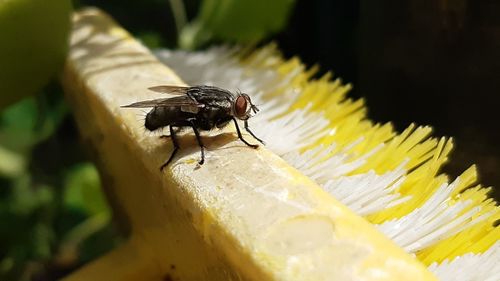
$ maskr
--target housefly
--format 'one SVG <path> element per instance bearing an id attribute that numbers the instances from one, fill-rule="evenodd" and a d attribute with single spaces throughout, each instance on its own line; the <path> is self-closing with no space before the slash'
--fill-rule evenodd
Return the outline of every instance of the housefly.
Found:
<path id="1" fill-rule="evenodd" d="M 238 124 L 237 119 L 244 121 L 244 129 L 263 145 L 265 143 L 250 130 L 247 120 L 260 110 L 251 102 L 250 98 L 247 94 L 241 93 L 233 93 L 227 90 L 212 86 L 176 86 L 164 85 L 147 88 L 150 90 L 158 93 L 176 95 L 176 97 L 165 98 L 143 101 L 130 104 L 122 107 L 131 108 L 153 108 L 146 114 L 145 125 L 147 130 L 152 131 L 169 126 L 170 136 L 161 136 L 171 138 L 173 143 L 174 149 L 169 158 L 160 168 L 160 171 L 170 163 L 179 149 L 179 144 L 176 135 L 177 130 L 181 130 L 187 127 L 191 127 L 194 132 L 201 151 L 201 159 L 198 164 L 203 164 L 205 159 L 203 142 L 200 137 L 200 131 L 207 131 L 216 128 L 223 128 L 231 121 L 233 121 L 239 139 L 248 146 L 254 148 L 259 146 L 255 144 L 251 144 L 244 139 L 242 135 Z"/>

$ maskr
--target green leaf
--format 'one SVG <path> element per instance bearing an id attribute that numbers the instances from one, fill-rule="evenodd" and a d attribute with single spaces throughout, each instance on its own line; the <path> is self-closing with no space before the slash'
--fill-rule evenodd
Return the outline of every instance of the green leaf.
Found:
<path id="1" fill-rule="evenodd" d="M 294 5 L 295 0 L 275 0 L 271 1 L 261 0 L 204 0 L 200 11 L 196 19 L 190 24 L 184 27 L 180 36 L 180 44 L 182 48 L 193 49 L 198 47 L 213 39 L 241 43 L 256 43 L 268 36 L 279 31 L 285 27 L 290 13 Z"/>
<path id="2" fill-rule="evenodd" d="M 25 168 L 26 163 L 24 157 L 19 154 L 6 149 L 0 145 L 0 177 L 14 178 L 21 175 L 21 174 Z"/>
<path id="3" fill-rule="evenodd" d="M 109 212 L 107 205 L 101 190 L 100 180 L 99 175 L 94 165 L 88 163 L 84 163 L 78 165 L 68 172 L 66 179 L 64 200 L 66 205 L 73 208 L 78 208 L 83 210 L 90 215 L 100 214 Z"/>
<path id="4" fill-rule="evenodd" d="M 9 199 L 9 203 L 11 211 L 15 214 L 19 216 L 27 216 L 38 210 L 47 206 L 52 202 L 54 197 L 53 190 L 50 186 L 41 185 L 36 187 L 32 186 L 32 183 L 29 175 L 24 174 L 13 181 L 11 197 Z"/>
<path id="5" fill-rule="evenodd" d="M 62 67 L 66 54 L 68 43 L 68 36 L 70 28 L 70 18 L 72 7 L 70 0 L 46 0 L 42 1 L 22 0 L 11 0 L 7 1 L 0 1 L 0 32 L 2 40 L 0 46 L 0 109 L 40 90 Z"/>
<path id="6" fill-rule="evenodd" d="M 16 154 L 20 157 L 25 156 L 31 149 L 33 145 L 47 138 L 53 134 L 69 111 L 62 97 L 62 89 L 56 84 L 53 83 L 44 89 L 41 94 L 35 97 L 26 98 L 8 107 L 2 112 L 0 112 L 0 148 L 0 153 L 4 150 Z M 0 166 L 2 166 L 2 160 L 0 160 Z M 2 169 L 0 167 L 0 174 Z"/>
<path id="7" fill-rule="evenodd" d="M 0 144 L 4 145 L 8 149 L 17 152 L 25 153 L 30 146 L 34 143 L 35 135 L 34 129 L 36 121 L 37 113 L 35 100 L 32 98 L 27 98 L 7 108 L 0 116 Z"/>
<path id="8" fill-rule="evenodd" d="M 55 239 L 53 230 L 51 226 L 41 222 L 35 225 L 32 231 L 33 253 L 34 257 L 38 259 L 47 259 L 52 255 L 51 246 Z"/>
<path id="9" fill-rule="evenodd" d="M 158 48 L 162 46 L 162 39 L 160 35 L 160 34 L 153 32 L 149 32 L 145 31 L 147 32 L 141 32 L 136 35 L 137 38 L 145 45 L 149 48 L 152 49 Z"/>

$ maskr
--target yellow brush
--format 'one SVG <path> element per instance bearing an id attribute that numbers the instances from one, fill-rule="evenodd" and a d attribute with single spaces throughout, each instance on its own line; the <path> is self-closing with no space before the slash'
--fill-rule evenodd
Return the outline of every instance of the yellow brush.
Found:
<path id="1" fill-rule="evenodd" d="M 256 93 L 257 103 L 261 100 L 263 114 L 256 116 L 252 122 L 257 134 L 263 137 L 269 148 L 306 175 L 313 179 L 327 191 L 358 214 L 363 216 L 409 253 L 413 254 L 443 280 L 495 280 L 500 278 L 500 269 L 493 264 L 500 262 L 500 229 L 492 225 L 500 218 L 500 212 L 496 204 L 487 194 L 491 188 L 483 188 L 478 184 L 476 167 L 472 166 L 459 177 L 450 181 L 447 175 L 439 173 L 453 146 L 451 139 L 430 137 L 432 128 L 411 126 L 401 133 L 395 132 L 390 124 L 375 124 L 366 118 L 366 110 L 362 100 L 354 101 L 345 97 L 351 85 L 343 85 L 339 79 L 333 80 L 330 73 L 317 80 L 310 79 L 316 69 L 309 70 L 297 59 L 284 60 L 273 44 L 245 55 L 240 52 L 223 47 L 195 53 L 175 51 L 157 51 L 159 58 L 172 68 L 189 84 L 212 84 L 230 88 L 238 88 L 247 93 Z"/>
<path id="2" fill-rule="evenodd" d="M 104 187 L 116 215 L 131 232 L 126 244 L 69 276 L 68 280 L 236 280 L 435 280 L 500 280 L 500 230 L 492 225 L 500 216 L 497 204 L 486 196 L 487 190 L 476 183 L 476 170 L 473 166 L 455 180 L 438 172 L 452 149 L 452 140 L 431 138 L 431 127 L 411 126 L 401 133 L 396 133 L 390 124 L 375 124 L 366 118 L 366 110 L 362 100 L 354 101 L 345 97 L 350 88 L 328 74 L 317 80 L 311 79 L 316 69 L 307 70 L 296 57 L 285 61 L 273 45 L 252 51 L 221 47 L 199 52 L 156 51 L 163 65 L 127 33 L 99 11 L 90 9 L 76 14 L 70 54 L 62 80 L 83 136 L 91 146 L 103 176 Z M 180 138 L 183 149 L 178 159 L 163 174 L 157 169 L 172 148 L 171 144 L 155 135 L 145 134 L 137 114 L 122 110 L 119 106 L 159 96 L 145 90 L 156 84 L 190 85 L 207 84 L 248 93 L 261 111 L 249 120 L 252 130 L 267 143 L 265 148 L 253 150 L 239 144 L 232 128 L 202 136 L 207 145 L 206 162 L 201 166 L 197 165 L 198 151 L 192 136 L 185 134 Z"/>

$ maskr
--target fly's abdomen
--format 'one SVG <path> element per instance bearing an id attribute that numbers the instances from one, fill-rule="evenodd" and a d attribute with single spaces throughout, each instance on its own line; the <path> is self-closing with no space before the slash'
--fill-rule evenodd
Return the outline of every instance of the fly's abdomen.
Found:
<path id="1" fill-rule="evenodd" d="M 172 112 L 171 108 L 163 107 L 155 107 L 146 115 L 145 126 L 147 130 L 153 131 L 162 127 L 164 127 L 170 125 L 175 115 L 174 112 Z"/>
<path id="2" fill-rule="evenodd" d="M 170 125 L 179 127 L 186 126 L 190 125 L 187 120 L 193 117 L 192 113 L 183 112 L 180 107 L 155 107 L 146 115 L 145 126 L 147 130 L 153 131 Z"/>

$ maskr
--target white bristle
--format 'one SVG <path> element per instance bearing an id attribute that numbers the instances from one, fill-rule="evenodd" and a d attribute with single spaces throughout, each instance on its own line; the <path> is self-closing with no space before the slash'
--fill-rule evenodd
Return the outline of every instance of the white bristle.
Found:
<path id="1" fill-rule="evenodd" d="M 281 117 L 272 121 L 265 119 L 266 115 L 256 116 L 251 120 L 256 134 L 266 142 L 266 147 L 279 155 L 283 155 L 291 151 L 297 151 L 303 147 L 313 143 L 327 133 L 325 129 L 328 123 L 320 114 L 308 113 L 304 110 L 296 110 Z"/>
<path id="2" fill-rule="evenodd" d="M 457 257 L 450 261 L 446 260 L 440 264 L 436 263 L 431 264 L 428 268 L 432 272 L 442 281 L 464 280 L 469 281 L 496 281 L 500 280 L 500 242 L 496 242 L 490 249 L 483 253 L 479 254 L 474 254 L 470 253 Z"/>
<path id="3" fill-rule="evenodd" d="M 459 231 L 476 223 L 484 219 L 484 217 L 471 218 L 480 211 L 479 207 L 474 208 L 462 214 L 463 210 L 470 204 L 470 201 L 462 201 L 454 204 L 450 204 L 449 199 L 450 195 L 458 184 L 458 179 L 451 184 L 444 184 L 438 188 L 434 194 L 424 204 L 407 215 L 401 218 L 385 222 L 378 226 L 380 230 L 407 251 L 412 253 L 434 244 L 439 241 L 449 237 L 455 234 Z"/>
<path id="4" fill-rule="evenodd" d="M 352 210 L 361 215 L 368 215 L 384 209 L 389 205 L 394 205 L 398 203 L 404 203 L 410 197 L 400 198 L 399 194 L 393 192 L 403 183 L 406 171 L 403 164 L 395 170 L 378 176 L 373 170 L 367 173 L 349 176 L 344 176 L 328 181 L 323 187 L 331 194 L 352 209 Z"/>

